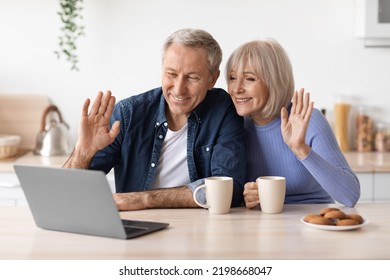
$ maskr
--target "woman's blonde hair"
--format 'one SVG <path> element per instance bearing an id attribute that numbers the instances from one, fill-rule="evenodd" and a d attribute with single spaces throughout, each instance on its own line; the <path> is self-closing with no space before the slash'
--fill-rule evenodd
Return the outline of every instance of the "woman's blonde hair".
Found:
<path id="1" fill-rule="evenodd" d="M 243 73 L 246 67 L 250 67 L 255 74 L 259 77 L 266 86 L 269 92 L 269 98 L 262 112 L 262 117 L 267 118 L 279 116 L 282 107 L 288 107 L 291 101 L 294 91 L 294 80 L 292 68 L 288 55 L 281 45 L 275 39 L 267 39 L 265 40 L 258 40 L 249 42 L 242 45 L 233 52 L 229 58 L 226 67 L 226 80 L 229 81 L 229 77 L 232 71 L 239 73 Z"/>

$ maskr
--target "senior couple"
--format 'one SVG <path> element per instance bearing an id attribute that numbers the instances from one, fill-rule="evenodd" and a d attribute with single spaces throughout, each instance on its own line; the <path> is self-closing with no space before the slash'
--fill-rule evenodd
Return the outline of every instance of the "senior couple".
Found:
<path id="1" fill-rule="evenodd" d="M 258 190 L 254 182 L 258 176 L 273 175 L 286 177 L 286 194 L 285 203 L 332 203 L 336 201 L 352 208 L 360 198 L 360 187 L 358 179 L 351 169 L 339 148 L 331 128 L 322 114 L 314 108 L 309 95 L 302 90 L 295 91 L 292 67 L 285 51 L 277 41 L 270 39 L 253 41 L 243 44 L 232 53 L 227 62 L 225 75 L 228 93 L 214 86 L 220 75 L 222 52 L 216 40 L 207 31 L 196 29 L 181 29 L 168 37 L 163 47 L 162 66 L 162 86 L 117 102 L 110 91 L 98 93 L 93 103 L 88 99 L 84 102 L 76 147 L 63 167 L 102 170 L 107 173 L 114 167 L 116 187 L 114 199 L 119 210 L 123 211 L 153 208 L 175 208 L 198 207 L 193 200 L 193 191 L 204 182 L 204 178 L 212 176 L 229 176 L 234 180 L 232 207 L 244 205 L 251 209 L 259 205 Z M 205 194 L 200 191 L 199 200 L 205 202 Z"/>

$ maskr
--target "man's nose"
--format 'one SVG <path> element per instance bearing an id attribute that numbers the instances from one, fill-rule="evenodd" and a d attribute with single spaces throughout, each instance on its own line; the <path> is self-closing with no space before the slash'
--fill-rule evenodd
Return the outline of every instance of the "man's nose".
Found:
<path id="1" fill-rule="evenodd" d="M 175 93 L 178 95 L 183 94 L 185 91 L 186 86 L 185 79 L 180 77 L 175 80 L 174 85 Z"/>

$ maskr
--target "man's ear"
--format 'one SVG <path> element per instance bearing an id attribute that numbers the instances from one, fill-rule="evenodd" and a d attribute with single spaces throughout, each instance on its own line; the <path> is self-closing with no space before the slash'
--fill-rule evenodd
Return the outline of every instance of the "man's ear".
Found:
<path id="1" fill-rule="evenodd" d="M 217 81 L 220 75 L 220 70 L 215 70 L 217 71 L 214 71 L 213 75 L 212 75 L 209 87 L 209 90 L 213 88 Z"/>

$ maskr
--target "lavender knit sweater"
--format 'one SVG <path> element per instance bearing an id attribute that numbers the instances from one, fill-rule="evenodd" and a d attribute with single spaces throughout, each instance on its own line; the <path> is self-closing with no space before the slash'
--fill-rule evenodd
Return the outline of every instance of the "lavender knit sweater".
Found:
<path id="1" fill-rule="evenodd" d="M 245 117 L 245 121 L 247 152 L 247 182 L 255 181 L 257 177 L 270 175 L 286 177 L 286 185 L 287 183 L 285 203 L 332 203 L 336 201 L 349 207 L 354 207 L 360 196 L 360 185 L 357 177 L 351 169 L 348 164 L 338 145 L 333 132 L 329 124 L 320 111 L 314 108 L 309 124 L 306 136 L 306 142 L 312 149 L 309 155 L 305 159 L 299 160 L 283 141 L 280 128 L 281 122 L 280 117 L 265 126 L 258 126 L 253 123 L 249 117 Z"/>

